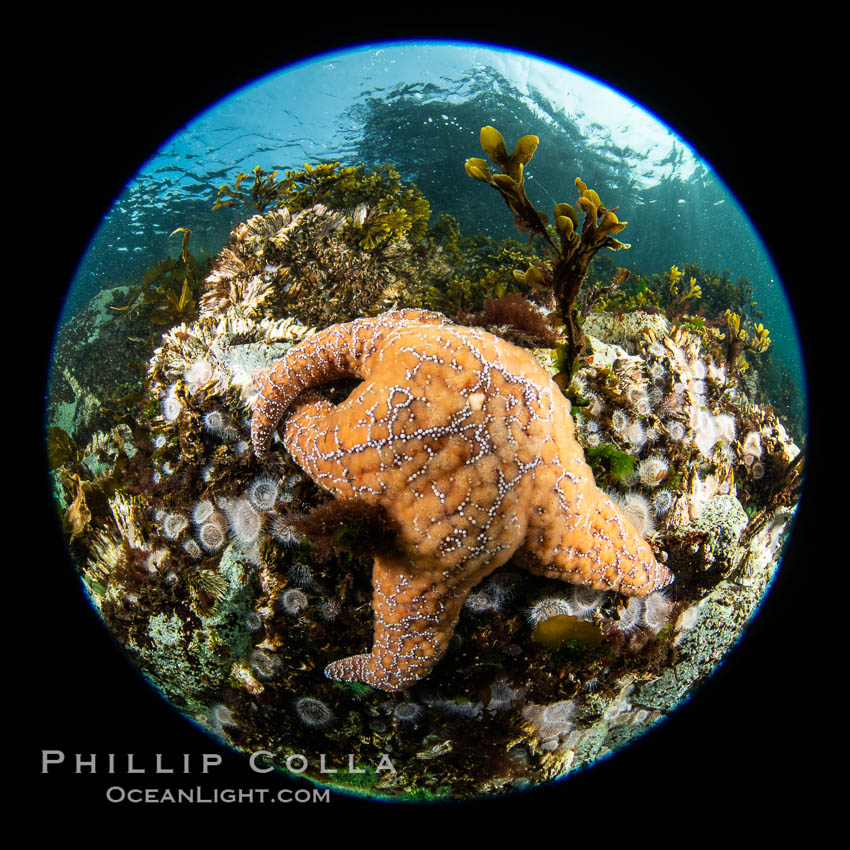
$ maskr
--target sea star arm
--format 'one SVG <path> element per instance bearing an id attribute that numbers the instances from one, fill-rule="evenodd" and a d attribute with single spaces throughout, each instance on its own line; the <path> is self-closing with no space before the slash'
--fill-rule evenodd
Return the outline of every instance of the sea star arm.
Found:
<path id="1" fill-rule="evenodd" d="M 552 490 L 552 498 L 542 501 L 530 513 L 528 533 L 519 558 L 523 567 L 536 574 L 589 587 L 597 590 L 618 592 L 631 596 L 643 596 L 665 587 L 674 580 L 673 574 L 655 559 L 653 552 L 612 500 L 603 492 L 586 484 L 592 480 L 588 469 L 585 474 L 560 475 Z M 573 462 L 572 470 L 585 464 Z"/>
<path id="2" fill-rule="evenodd" d="M 369 358 L 400 322 L 411 322 L 436 324 L 446 319 L 439 314 L 411 309 L 385 314 L 375 319 L 364 319 L 332 326 L 316 334 L 292 348 L 269 368 L 254 372 L 253 380 L 258 392 L 253 409 L 251 430 L 254 452 L 260 459 L 266 454 L 275 428 L 294 399 L 304 390 L 348 377 L 366 377 L 364 368 Z"/>
<path id="3" fill-rule="evenodd" d="M 418 573 L 405 556 L 398 554 L 376 556 L 373 569 L 374 640 L 371 653 L 351 656 L 335 661 L 326 667 L 325 673 L 329 678 L 345 681 L 359 681 L 385 691 L 401 690 L 426 676 L 446 652 L 464 600 L 471 587 L 467 581 L 450 589 L 439 583 L 431 572 Z"/>

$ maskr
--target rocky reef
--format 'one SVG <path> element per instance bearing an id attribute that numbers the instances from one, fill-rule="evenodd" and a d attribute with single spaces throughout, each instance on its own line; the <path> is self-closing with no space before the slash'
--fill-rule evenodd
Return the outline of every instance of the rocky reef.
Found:
<path id="1" fill-rule="evenodd" d="M 469 247 L 452 227 L 429 228 L 422 197 L 393 173 L 322 166 L 278 177 L 257 170 L 250 195 L 258 212 L 235 227 L 228 243 L 198 281 L 192 311 L 156 334 L 136 395 L 127 396 L 111 420 L 51 415 L 50 445 L 53 482 L 70 549 L 93 604 L 144 674 L 178 709 L 239 751 L 270 751 L 275 767 L 291 772 L 294 753 L 325 753 L 335 786 L 367 795 L 423 800 L 491 795 L 532 786 L 587 766 L 662 720 L 717 664 L 750 619 L 772 578 L 797 501 L 804 457 L 765 397 L 757 361 L 769 345 L 769 335 L 741 313 L 698 315 L 701 293 L 672 272 L 639 304 L 622 299 L 628 274 L 612 271 L 609 285 L 587 283 L 594 254 L 625 225 L 586 187 L 578 186 L 586 227 L 561 204 L 553 228 L 527 204 L 520 176 L 535 147 L 527 136 L 510 157 L 489 131 L 481 143 L 506 174 L 493 176 L 474 160 L 466 172 L 499 190 L 520 222 L 530 222 L 558 248 L 548 258 L 512 248 L 478 277 L 481 299 L 453 316 L 525 347 L 557 382 L 572 407 L 576 438 L 600 486 L 676 580 L 666 589 L 635 597 L 569 584 L 521 570 L 509 560 L 469 590 L 444 656 L 427 677 L 393 693 L 324 675 L 327 663 L 370 647 L 373 633 L 371 567 L 377 545 L 395 532 L 382 513 L 358 499 L 334 501 L 276 444 L 261 460 L 252 449 L 250 420 L 256 396 L 253 376 L 326 326 L 394 308 L 445 305 L 475 267 Z M 324 399 L 336 404 L 352 393 L 352 381 L 339 380 L 322 389 Z M 219 192 L 220 205 L 246 201 L 246 177 Z M 103 394 L 94 375 L 74 398 Z M 74 350 L 69 348 L 60 367 L 73 373 Z M 312 763 L 304 775 L 326 783 Z"/>

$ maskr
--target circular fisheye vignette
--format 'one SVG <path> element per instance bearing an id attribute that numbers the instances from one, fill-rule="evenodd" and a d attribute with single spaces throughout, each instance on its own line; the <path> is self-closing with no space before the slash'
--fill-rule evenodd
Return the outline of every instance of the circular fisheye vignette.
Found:
<path id="1" fill-rule="evenodd" d="M 159 306 L 154 298 L 138 314 L 144 324 L 158 306 L 181 312 L 198 289 L 195 321 L 173 322 L 160 339 L 159 354 L 150 354 L 141 425 L 148 430 L 141 439 L 117 426 L 93 448 L 99 463 L 133 469 L 137 484 L 147 494 L 113 492 L 96 535 L 83 482 L 65 493 L 67 518 L 78 538 L 91 532 L 90 555 L 83 570 L 94 604 L 149 676 L 152 671 L 173 703 L 181 702 L 189 715 L 208 727 L 211 715 L 219 719 L 224 739 L 246 750 L 240 741 L 257 740 L 250 706 L 272 691 L 280 729 L 290 730 L 293 742 L 331 736 L 339 717 L 360 713 L 373 737 L 404 742 L 411 758 L 447 764 L 447 753 L 419 749 L 427 737 L 422 724 L 457 728 L 491 724 L 497 730 L 511 715 L 526 733 L 527 744 L 506 755 L 515 774 L 501 790 L 508 791 L 545 781 L 533 766 L 555 762 L 564 772 L 592 762 L 605 748 L 581 755 L 588 729 L 581 728 L 603 697 L 610 698 L 598 719 L 622 742 L 662 717 L 650 684 L 633 677 L 611 700 L 611 682 L 623 683 L 627 667 L 663 650 L 664 642 L 691 650 L 687 633 L 698 623 L 703 608 L 711 609 L 694 564 L 685 564 L 685 595 L 671 598 L 659 589 L 656 604 L 667 620 L 655 633 L 647 618 L 650 597 L 600 591 L 598 598 L 583 602 L 573 586 L 534 575 L 518 578 L 507 567 L 470 588 L 455 634 L 468 644 L 485 646 L 498 638 L 498 620 L 512 612 L 517 623 L 500 648 L 502 676 L 477 682 L 477 658 L 461 680 L 448 675 L 446 662 L 438 663 L 401 698 L 398 692 L 344 677 L 340 682 L 321 677 L 321 664 L 311 657 L 318 649 L 324 658 L 342 656 L 349 643 L 334 635 L 331 624 L 348 614 L 337 571 L 304 557 L 304 536 L 290 515 L 312 487 L 304 468 L 277 460 L 269 470 L 251 449 L 253 434 L 246 421 L 255 404 L 249 377 L 269 361 L 262 361 L 250 337 L 284 357 L 291 346 L 308 339 L 311 328 L 273 303 L 264 315 L 264 300 L 223 303 L 220 286 L 207 298 L 207 326 L 213 313 L 228 332 L 228 351 L 206 335 L 204 298 L 222 279 L 241 284 L 258 278 L 273 289 L 284 258 L 289 269 L 299 258 L 287 239 L 315 239 L 316 218 L 341 237 L 334 248 L 351 257 L 352 241 L 376 268 L 388 262 L 374 233 L 363 233 L 364 225 L 380 220 L 381 206 L 305 205 L 303 197 L 234 224 L 236 259 L 218 256 L 204 275 L 191 253 L 190 227 L 177 236 L 186 243 L 149 280 L 143 280 L 140 294 L 161 296 Z M 677 266 L 654 282 L 673 315 L 664 317 L 668 326 L 639 326 L 619 342 L 635 347 L 633 372 L 620 375 L 609 366 L 620 405 L 603 416 L 593 414 L 597 399 L 611 406 L 611 387 L 601 386 L 598 376 L 579 368 L 565 388 L 590 402 L 577 414 L 577 442 L 600 480 L 609 479 L 606 503 L 645 537 L 678 543 L 667 516 L 683 500 L 689 535 L 725 528 L 739 545 L 749 514 L 717 481 L 715 451 L 726 452 L 727 467 L 757 481 L 755 439 L 764 453 L 761 431 L 748 431 L 742 442 L 734 412 L 695 411 L 694 398 L 717 403 L 710 385 L 731 381 L 728 370 L 722 371 L 718 347 L 709 347 L 684 305 L 698 298 L 693 288 L 708 289 L 712 281 L 689 281 L 686 290 Z M 402 787 L 370 766 L 341 771 L 342 786 L 359 793 L 452 796 L 452 784 L 469 787 L 476 779 L 460 775 L 459 758 L 445 776 L 445 785 Z M 551 694 L 537 703 L 511 673 L 517 638 L 538 659 L 537 674 L 545 678 L 547 664 L 569 666 L 583 686 L 581 692 L 560 692 L 551 683 L 535 682 L 536 691 Z M 175 662 L 200 630 L 217 649 L 226 644 L 229 664 L 224 665 L 215 650 L 202 650 L 189 664 L 213 672 L 225 698 L 215 702 L 209 686 L 188 683 L 189 698 L 178 689 Z M 367 510 L 335 517 L 341 540 L 349 546 L 333 552 L 337 569 L 383 534 L 373 531 L 382 519 Z M 399 178 L 325 163 L 332 197 L 333 181 L 372 181 L 402 198 L 416 193 Z M 305 621 L 313 624 L 297 668 L 286 668 L 280 632 L 302 639 Z M 591 211 L 597 227 L 606 215 L 596 190 L 577 185 L 576 217 Z M 601 345 L 619 345 L 606 327 L 605 310 L 587 316 Z M 594 661 L 593 646 L 618 647 L 618 671 Z M 353 592 L 365 604 L 372 595 L 368 573 L 353 577 Z M 368 648 L 372 622 L 367 611 L 353 628 Z M 615 474 L 618 461 L 632 467 L 639 480 L 626 483 Z M 703 546 L 701 558 L 735 557 L 716 553 L 724 538 Z M 493 171 L 512 164 L 491 144 Z M 169 606 L 154 605 L 152 580 L 158 595 L 174 588 Z M 759 340 L 756 324 L 738 323 L 748 341 Z M 437 690 L 467 680 L 474 685 L 445 696 Z M 527 257 L 527 265 L 554 276 L 541 258 Z M 308 180 L 303 174 L 287 191 L 296 197 Z M 697 466 L 684 483 L 675 465 Z M 399 233 L 388 234 L 394 257 L 400 250 Z M 182 489 L 185 479 L 197 482 L 191 500 Z M 106 305 L 121 314 L 133 305 L 123 301 Z M 335 319 L 359 318 L 355 304 Z M 649 400 L 654 381 L 669 391 Z M 483 188 L 516 190 L 504 180 Z M 787 443 L 774 439 L 777 453 L 790 450 Z M 643 339 L 645 329 L 656 332 L 652 342 Z M 602 454 L 591 451 L 601 446 L 614 446 Z M 482 145 L 498 137 L 481 134 Z M 255 187 L 269 176 L 255 174 Z M 475 413 L 479 398 L 466 402 Z M 386 552 L 371 553 L 374 558 L 388 558 Z M 646 437 L 658 419 L 654 438 Z M 530 218 L 535 205 L 521 211 Z"/>

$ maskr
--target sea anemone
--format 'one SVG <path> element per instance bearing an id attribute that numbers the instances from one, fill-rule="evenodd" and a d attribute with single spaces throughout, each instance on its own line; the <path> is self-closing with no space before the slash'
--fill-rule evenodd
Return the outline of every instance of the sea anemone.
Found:
<path id="1" fill-rule="evenodd" d="M 177 383 L 170 385 L 167 395 L 163 399 L 161 404 L 162 414 L 166 421 L 172 422 L 177 419 L 182 409 L 182 402 L 177 398 L 176 393 Z"/>
<path id="2" fill-rule="evenodd" d="M 638 492 L 629 492 L 618 499 L 622 512 L 642 537 L 650 536 L 655 531 L 654 518 L 654 511 L 650 501 Z"/>
<path id="3" fill-rule="evenodd" d="M 223 437 L 225 431 L 230 425 L 230 417 L 225 413 L 219 410 L 211 410 L 204 414 L 204 427 L 207 432 L 215 437 Z"/>
<path id="4" fill-rule="evenodd" d="M 634 449 L 639 449 L 646 441 L 646 436 L 643 426 L 638 422 L 632 422 L 625 431 L 625 436 Z"/>
<path id="5" fill-rule="evenodd" d="M 586 411 L 592 416 L 599 416 L 603 410 L 604 406 L 602 401 L 597 393 L 592 391 L 587 391 L 582 393 L 582 397 L 587 401 Z"/>
<path id="6" fill-rule="evenodd" d="M 619 408 L 613 411 L 611 423 L 613 430 L 619 434 L 623 434 L 629 426 L 630 422 L 628 415 L 623 409 Z"/>
<path id="7" fill-rule="evenodd" d="M 422 706 L 414 702 L 400 702 L 394 708 L 392 713 L 394 718 L 403 724 L 411 724 L 416 722 L 423 714 L 424 710 Z"/>
<path id="8" fill-rule="evenodd" d="M 641 416 L 649 416 L 652 411 L 650 399 L 646 394 L 642 398 L 637 401 L 634 407 L 635 412 Z"/>
<path id="9" fill-rule="evenodd" d="M 197 559 L 201 557 L 203 553 L 197 542 L 193 538 L 189 538 L 184 541 L 183 546 L 184 550 L 193 558 Z"/>
<path id="10" fill-rule="evenodd" d="M 210 712 L 210 720 L 214 728 L 220 728 L 223 726 L 237 726 L 231 711 L 225 704 L 218 704 L 211 707 Z"/>
<path id="11" fill-rule="evenodd" d="M 598 591 L 592 588 L 578 585 L 572 588 L 571 600 L 572 612 L 577 616 L 586 616 L 598 608 L 605 596 L 604 592 Z"/>
<path id="12" fill-rule="evenodd" d="M 308 607 L 309 603 L 309 599 L 304 591 L 298 588 L 288 588 L 281 596 L 281 606 L 286 613 L 291 615 L 296 616 Z"/>
<path id="13" fill-rule="evenodd" d="M 637 469 L 638 478 L 644 486 L 652 488 L 657 486 L 667 477 L 668 471 L 668 463 L 666 458 L 662 455 L 653 455 L 639 462 Z"/>
<path id="14" fill-rule="evenodd" d="M 465 606 L 476 612 L 491 611 L 500 611 L 506 603 L 515 598 L 517 591 L 516 585 L 517 579 L 516 573 L 510 570 L 501 570 L 489 577 L 479 585 L 467 597 Z"/>
<path id="15" fill-rule="evenodd" d="M 655 387 L 649 392 L 648 397 L 650 404 L 653 409 L 657 408 L 662 405 L 664 397 L 664 390 L 660 387 Z"/>
<path id="16" fill-rule="evenodd" d="M 565 700 L 547 705 L 544 709 L 542 715 L 542 720 L 545 725 L 555 730 L 559 733 L 566 731 L 572 726 L 571 719 L 575 711 L 575 703 L 571 700 Z"/>
<path id="17" fill-rule="evenodd" d="M 706 366 L 700 359 L 695 358 L 690 361 L 689 366 L 691 376 L 697 381 L 705 380 L 706 374 Z"/>
<path id="18" fill-rule="evenodd" d="M 342 603 L 338 597 L 331 597 L 331 598 L 323 600 L 319 606 L 318 611 L 320 618 L 328 622 L 334 622 L 341 612 L 343 607 Z"/>
<path id="19" fill-rule="evenodd" d="M 599 446 L 601 443 L 601 437 L 599 432 L 593 432 L 585 435 L 584 442 L 586 446 L 591 448 Z"/>
<path id="20" fill-rule="evenodd" d="M 692 418 L 692 425 L 695 430 L 694 442 L 703 457 L 708 458 L 711 456 L 711 452 L 714 446 L 720 438 L 720 432 L 715 421 L 715 417 L 711 415 L 707 410 L 699 409 Z"/>
<path id="21" fill-rule="evenodd" d="M 562 735 L 567 735 L 573 728 L 573 718 L 576 706 L 572 700 L 563 700 L 548 705 L 528 704 L 522 709 L 523 716 L 531 725 L 536 735 L 543 740 L 552 739 L 553 749 L 557 744 L 557 738 Z"/>
<path id="22" fill-rule="evenodd" d="M 735 418 L 728 414 L 719 414 L 714 417 L 714 421 L 722 440 L 727 443 L 731 443 L 735 440 L 736 430 L 736 425 Z"/>
<path id="23" fill-rule="evenodd" d="M 586 433 L 597 433 L 600 431 L 600 427 L 598 423 L 591 419 L 581 419 L 581 426 L 582 430 Z"/>
<path id="24" fill-rule="evenodd" d="M 192 510 L 192 519 L 195 525 L 200 526 L 207 522 L 216 509 L 213 502 L 209 500 L 199 500 L 194 506 Z"/>
<path id="25" fill-rule="evenodd" d="M 664 367 L 662 363 L 657 361 L 651 363 L 648 367 L 648 371 L 651 377 L 655 380 L 657 380 L 663 377 L 665 373 Z"/>
<path id="26" fill-rule="evenodd" d="M 491 600 L 486 593 L 479 591 L 472 591 L 467 596 L 464 602 L 463 607 L 476 613 L 480 613 L 492 610 L 496 610 Z"/>
<path id="27" fill-rule="evenodd" d="M 681 412 L 684 405 L 686 388 L 680 383 L 676 383 L 669 394 L 665 396 L 661 405 L 661 412 L 669 414 Z"/>
<path id="28" fill-rule="evenodd" d="M 646 389 L 642 386 L 634 384 L 626 388 L 624 395 L 628 401 L 633 407 L 640 403 L 647 396 Z"/>
<path id="29" fill-rule="evenodd" d="M 566 598 L 558 596 L 550 596 L 539 600 L 527 611 L 527 617 L 531 625 L 535 626 L 541 622 L 550 618 L 563 615 L 574 615 L 574 610 L 571 601 Z"/>
<path id="30" fill-rule="evenodd" d="M 325 728 L 333 722 L 334 716 L 330 708 L 323 701 L 310 697 L 301 697 L 295 701 L 295 710 L 298 718 L 302 725 L 309 728 L 318 729 Z"/>
<path id="31" fill-rule="evenodd" d="M 212 378 L 213 370 L 212 364 L 205 358 L 199 358 L 193 362 L 184 374 L 185 381 L 189 386 L 190 391 L 194 392 L 209 381 Z"/>
<path id="32" fill-rule="evenodd" d="M 304 563 L 295 563 L 288 566 L 286 575 L 290 583 L 298 587 L 314 591 L 319 589 L 319 585 L 316 579 L 314 567 L 310 564 Z"/>
<path id="33" fill-rule="evenodd" d="M 268 533 L 276 540 L 284 546 L 288 548 L 293 548 L 298 546 L 301 540 L 300 536 L 293 526 L 291 519 L 283 515 L 277 514 L 271 518 L 268 528 Z"/>
<path id="34" fill-rule="evenodd" d="M 249 660 L 250 666 L 264 678 L 269 679 L 273 677 L 280 668 L 282 663 L 280 657 L 268 653 L 256 647 L 249 655 Z"/>
<path id="35" fill-rule="evenodd" d="M 672 506 L 674 498 L 673 493 L 667 489 L 663 489 L 658 491 L 653 495 L 652 504 L 656 514 L 659 517 L 666 515 Z"/>
<path id="36" fill-rule="evenodd" d="M 668 433 L 671 439 L 678 442 L 684 439 L 687 433 L 685 428 L 679 421 L 671 420 L 665 423 Z"/>
<path id="37" fill-rule="evenodd" d="M 177 540 L 188 525 L 188 520 L 182 513 L 173 512 L 165 515 L 162 519 L 162 529 L 165 536 L 171 540 Z"/>
<path id="38" fill-rule="evenodd" d="M 643 619 L 647 626 L 656 634 L 666 625 L 669 620 L 672 609 L 672 603 L 663 591 L 657 591 L 647 595 L 644 601 L 644 608 Z"/>
<path id="39" fill-rule="evenodd" d="M 269 511 L 273 509 L 279 490 L 279 481 L 266 473 L 255 478 L 248 487 L 247 495 L 249 500 L 254 507 L 261 511 Z"/>
<path id="40" fill-rule="evenodd" d="M 207 552 L 215 552 L 222 548 L 226 540 L 226 535 L 224 529 L 218 524 L 214 522 L 207 522 L 201 526 L 198 532 L 198 540 Z"/>
<path id="41" fill-rule="evenodd" d="M 506 678 L 500 678 L 489 685 L 489 697 L 487 701 L 486 707 L 488 711 L 506 710 L 512 707 L 527 689 L 525 688 L 516 689 L 512 688 Z"/>
<path id="42" fill-rule="evenodd" d="M 746 456 L 751 456 L 755 458 L 760 458 L 762 454 L 762 448 L 760 439 L 760 435 L 758 431 L 750 431 L 745 438 L 742 447 L 742 453 Z"/>
<path id="43" fill-rule="evenodd" d="M 256 542 L 262 528 L 263 516 L 255 510 L 247 498 L 240 498 L 229 502 L 226 508 L 227 516 L 233 534 L 240 543 L 248 545 Z"/>
<path id="44" fill-rule="evenodd" d="M 625 605 L 619 609 L 619 620 L 617 623 L 617 628 L 624 633 L 630 633 L 639 627 L 644 611 L 644 601 L 639 597 L 630 597 Z"/>
<path id="45" fill-rule="evenodd" d="M 151 552 L 146 560 L 146 568 L 148 572 L 153 573 L 157 572 L 164 564 L 169 554 L 169 549 L 162 547 Z"/>
<path id="46" fill-rule="evenodd" d="M 710 380 L 721 386 L 726 383 L 726 367 L 724 363 L 716 365 L 711 360 L 708 365 L 708 375 Z"/>
<path id="47" fill-rule="evenodd" d="M 483 709 L 483 703 L 480 701 L 472 701 L 468 699 L 452 699 L 435 697 L 437 698 L 426 698 L 426 703 L 434 709 L 442 713 L 457 717 L 468 718 L 475 718 L 480 716 Z"/>

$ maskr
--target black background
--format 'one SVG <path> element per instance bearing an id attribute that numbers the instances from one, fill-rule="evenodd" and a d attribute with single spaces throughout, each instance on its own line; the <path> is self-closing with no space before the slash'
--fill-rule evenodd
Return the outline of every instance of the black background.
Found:
<path id="1" fill-rule="evenodd" d="M 458 815 L 482 827 L 522 815 L 524 825 L 567 838 L 621 835 L 639 825 L 661 828 L 668 841 L 690 840 L 679 828 L 726 830 L 726 815 L 759 800 L 795 819 L 818 776 L 807 740 L 817 734 L 818 716 L 807 716 L 796 694 L 823 684 L 811 661 L 811 639 L 819 637 L 808 598 L 821 592 L 812 576 L 835 547 L 815 533 L 819 453 L 818 347 L 814 334 L 816 280 L 825 278 L 830 257 L 809 226 L 823 197 L 808 194 L 815 154 L 816 68 L 799 60 L 808 38 L 803 27 L 780 24 L 769 39 L 760 28 L 711 19 L 697 25 L 665 19 L 619 20 L 613 12 L 587 24 L 542 9 L 534 23 L 483 24 L 484 13 L 469 9 L 478 26 L 448 30 L 420 21 L 413 25 L 331 25 L 323 36 L 278 7 L 268 7 L 268 23 L 257 27 L 258 9 L 238 25 L 235 9 L 211 31 L 190 20 L 164 19 L 155 26 L 120 26 L 107 20 L 69 19 L 67 28 L 34 29 L 31 63 L 42 75 L 28 74 L 26 65 L 10 78 L 10 109 L 18 110 L 21 148 L 11 177 L 21 179 L 28 231 L 40 227 L 24 295 L 35 304 L 34 333 L 26 333 L 35 374 L 28 383 L 37 395 L 27 407 L 32 492 L 15 501 L 29 544 L 15 570 L 20 577 L 14 645 L 20 657 L 7 661 L 7 695 L 15 716 L 6 734 L 25 747 L 14 774 L 27 776 L 27 793 L 50 804 L 50 812 L 103 824 L 106 818 L 151 823 L 165 816 L 190 822 L 213 817 L 214 806 L 122 806 L 106 803 L 103 791 L 112 784 L 274 788 L 295 783 L 253 775 L 242 757 L 228 752 L 182 719 L 142 682 L 81 595 L 52 515 L 43 468 L 40 423 L 49 348 L 63 293 L 102 213 L 143 161 L 184 122 L 236 87 L 293 59 L 363 41 L 420 36 L 478 39 L 523 48 L 566 62 L 615 86 L 672 125 L 710 161 L 753 218 L 778 265 L 799 323 L 811 381 L 812 423 L 810 477 L 787 556 L 759 616 L 713 678 L 663 725 L 616 757 L 565 783 L 494 802 L 433 808 L 433 816 Z M 59 749 L 72 761 L 74 753 L 132 753 L 151 770 L 155 753 L 176 764 L 183 753 L 219 752 L 225 764 L 204 778 L 194 757 L 192 775 L 173 779 L 73 775 L 69 766 L 40 774 L 40 750 Z M 330 807 L 290 805 L 273 813 L 294 823 L 354 813 L 363 825 L 415 815 L 406 807 L 370 803 L 334 795 Z M 231 805 L 224 817 L 264 821 L 263 811 Z"/>

